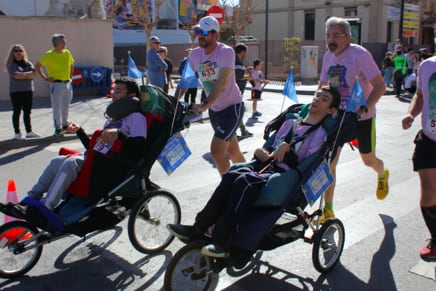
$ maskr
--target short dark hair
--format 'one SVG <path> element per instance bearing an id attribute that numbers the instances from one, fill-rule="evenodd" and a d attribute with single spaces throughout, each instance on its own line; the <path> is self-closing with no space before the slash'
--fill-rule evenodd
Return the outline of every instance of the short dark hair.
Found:
<path id="1" fill-rule="evenodd" d="M 327 86 L 322 86 L 321 89 L 323 91 L 329 92 L 332 96 L 332 101 L 330 105 L 330 108 L 339 108 L 341 100 L 341 96 L 337 88 L 329 86 L 325 85 Z"/>
<path id="2" fill-rule="evenodd" d="M 253 66 L 257 66 L 262 62 L 258 59 L 255 59 L 257 60 L 254 60 L 253 65 Z"/>
<path id="3" fill-rule="evenodd" d="M 241 43 L 239 43 L 235 45 L 234 49 L 236 54 L 239 54 L 240 52 L 247 51 L 248 49 L 248 48 L 245 44 Z"/>
<path id="4" fill-rule="evenodd" d="M 120 78 L 115 80 L 114 83 L 117 84 L 124 84 L 126 87 L 128 94 L 135 93 L 135 94 L 138 98 L 140 94 L 139 87 L 135 79 L 128 77 L 122 77 Z"/>
<path id="5" fill-rule="evenodd" d="M 52 42 L 53 46 L 56 46 L 56 43 L 61 39 L 65 39 L 65 35 L 61 34 L 54 34 L 52 37 Z"/>

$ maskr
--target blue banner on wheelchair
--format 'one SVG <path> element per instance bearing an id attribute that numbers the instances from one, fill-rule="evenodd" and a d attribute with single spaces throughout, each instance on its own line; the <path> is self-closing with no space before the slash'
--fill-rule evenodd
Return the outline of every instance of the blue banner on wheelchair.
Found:
<path id="1" fill-rule="evenodd" d="M 158 157 L 158 162 L 160 163 L 167 175 L 171 175 L 191 154 L 191 153 L 183 137 L 178 133 L 172 136 L 168 141 L 164 148 Z"/>
<path id="2" fill-rule="evenodd" d="M 303 186 L 303 192 L 309 204 L 312 206 L 314 202 L 316 202 L 322 194 L 326 191 L 329 186 L 333 183 L 334 179 L 330 172 L 330 170 L 327 162 L 325 160 L 317 167 L 308 180 Z"/>

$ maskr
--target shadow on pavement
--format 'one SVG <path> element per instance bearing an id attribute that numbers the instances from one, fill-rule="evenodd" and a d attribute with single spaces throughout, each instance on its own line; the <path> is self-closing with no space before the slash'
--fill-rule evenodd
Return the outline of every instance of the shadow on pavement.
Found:
<path id="1" fill-rule="evenodd" d="M 368 283 L 364 282 L 354 274 L 348 270 L 339 262 L 331 272 L 327 274 L 321 274 L 318 278 L 314 279 L 300 276 L 289 271 L 271 265 L 266 261 L 259 260 L 250 273 L 233 284 L 223 290 L 227 291 L 268 289 L 269 290 L 370 290 L 397 290 L 390 265 L 390 262 L 396 252 L 394 235 L 393 231 L 397 225 L 390 216 L 379 214 L 384 225 L 385 233 L 383 240 L 377 252 L 373 256 L 371 264 L 371 275 Z M 299 285 L 295 285 L 295 280 L 299 281 Z M 277 274 L 280 278 L 272 277 Z M 292 280 L 292 282 L 287 281 Z"/>
<path id="2" fill-rule="evenodd" d="M 111 238 L 106 241 L 104 239 L 97 239 L 89 242 L 80 240 L 69 247 L 56 259 L 55 266 L 59 271 L 54 273 L 38 276 L 24 276 L 14 280 L 7 280 L 0 284 L 0 290 L 18 290 L 23 291 L 32 290 L 103 290 L 107 291 L 112 290 L 145 290 L 155 282 L 165 271 L 166 266 L 172 256 L 171 252 L 165 251 L 155 255 L 146 256 L 132 263 L 125 260 L 106 248 L 118 238 L 121 233 L 122 228 L 118 226 L 110 229 L 115 231 Z M 156 272 L 152 274 L 145 272 L 142 268 L 151 262 L 151 258 L 163 256 L 163 262 Z M 100 235 L 102 232 L 87 236 L 87 239 L 96 235 Z M 89 278 L 84 280 L 75 280 L 75 278 Z M 78 250 L 74 251 L 77 246 Z M 141 284 L 138 284 L 139 279 Z"/>

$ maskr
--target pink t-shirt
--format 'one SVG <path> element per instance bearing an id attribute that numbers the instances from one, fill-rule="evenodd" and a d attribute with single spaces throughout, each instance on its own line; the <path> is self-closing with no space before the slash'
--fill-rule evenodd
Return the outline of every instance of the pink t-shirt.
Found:
<path id="1" fill-rule="evenodd" d="M 251 75 L 253 78 L 253 82 L 254 80 L 255 85 L 252 89 L 261 91 L 262 89 L 262 85 L 260 81 L 263 77 L 262 71 L 260 70 L 253 69 Z"/>
<path id="2" fill-rule="evenodd" d="M 341 101 L 341 109 L 345 109 L 348 103 L 356 78 L 358 79 L 364 93 L 365 99 L 367 100 L 373 87 L 369 81 L 381 73 L 372 56 L 364 47 L 354 44 L 350 44 L 350 46 L 346 49 L 337 57 L 332 53 L 328 51 L 324 55 L 320 80 L 322 82 L 329 82 L 334 87 L 338 88 L 342 98 Z M 360 119 L 365 120 L 375 116 L 376 111 L 374 106 Z"/>
<path id="3" fill-rule="evenodd" d="M 422 129 L 425 135 L 431 139 L 436 142 L 436 55 L 423 61 L 420 65 L 418 69 L 417 88 L 421 90 L 423 95 L 423 106 L 421 116 L 421 123 Z"/>
<path id="4" fill-rule="evenodd" d="M 294 152 L 298 157 L 298 162 L 300 163 L 321 148 L 326 140 L 327 134 L 324 128 L 320 126 L 312 132 L 305 137 L 303 141 L 295 143 L 294 142 L 298 137 L 302 137 L 307 130 L 312 126 L 310 125 L 299 124 L 296 128 L 290 144 L 294 144 Z M 292 128 L 297 119 L 287 119 L 281 126 L 277 132 L 273 144 L 274 152 L 278 148 Z M 286 170 L 290 168 L 282 163 L 277 164 Z"/>
<path id="5" fill-rule="evenodd" d="M 200 80 L 207 95 L 209 95 L 218 77 L 221 68 L 231 68 L 232 72 L 227 84 L 220 95 L 211 106 L 210 109 L 214 111 L 220 111 L 232 105 L 237 104 L 242 102 L 242 96 L 236 83 L 234 67 L 235 69 L 235 54 L 232 48 L 222 43 L 218 43 L 217 46 L 211 54 L 207 55 L 204 53 L 204 49 L 199 47 L 192 50 L 189 59 L 189 63 L 194 72 L 197 72 Z"/>

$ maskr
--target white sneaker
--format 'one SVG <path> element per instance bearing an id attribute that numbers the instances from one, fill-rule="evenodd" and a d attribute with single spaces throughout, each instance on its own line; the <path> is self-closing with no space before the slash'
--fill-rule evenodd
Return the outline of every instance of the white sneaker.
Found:
<path id="1" fill-rule="evenodd" d="M 13 138 L 13 139 L 18 140 L 24 140 L 25 139 L 22 135 L 21 133 L 16 133 Z"/>
<path id="2" fill-rule="evenodd" d="M 41 136 L 33 132 L 28 132 L 25 137 L 28 138 L 36 138 Z"/>

